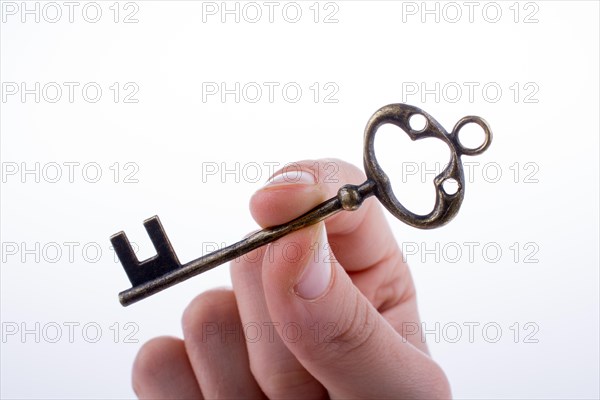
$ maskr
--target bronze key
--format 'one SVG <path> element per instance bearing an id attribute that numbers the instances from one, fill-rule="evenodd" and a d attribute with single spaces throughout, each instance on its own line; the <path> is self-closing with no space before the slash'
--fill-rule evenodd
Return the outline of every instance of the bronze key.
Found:
<path id="1" fill-rule="evenodd" d="M 391 104 L 377 110 L 366 125 L 364 145 L 364 166 L 367 180 L 359 185 L 346 185 L 341 187 L 336 196 L 320 204 L 304 214 L 287 223 L 263 229 L 236 243 L 182 265 L 179 261 L 157 215 L 144 221 L 144 225 L 157 252 L 156 256 L 141 262 L 137 258 L 125 233 L 121 231 L 110 238 L 114 249 L 133 286 L 119 294 L 121 305 L 126 306 L 215 267 L 232 260 L 301 228 L 314 224 L 343 210 L 352 211 L 358 209 L 366 198 L 375 195 L 391 214 L 407 224 L 422 229 L 436 228 L 447 223 L 457 214 L 464 196 L 464 176 L 460 156 L 465 155 L 479 155 L 488 148 L 492 139 L 492 133 L 486 121 L 476 116 L 467 116 L 458 121 L 450 134 L 434 118 L 419 108 L 404 104 Z M 399 202 L 394 194 L 388 177 L 378 164 L 374 150 L 374 138 L 379 127 L 388 123 L 396 125 L 406 132 L 413 141 L 431 136 L 443 141 L 450 147 L 451 155 L 448 165 L 434 180 L 436 192 L 436 202 L 433 210 L 428 215 L 417 215 L 408 210 Z M 458 131 L 469 122 L 480 126 L 485 134 L 484 142 L 478 147 L 473 149 L 464 147 L 458 139 Z M 426 121 L 425 127 L 418 131 L 411 128 L 408 120 L 415 115 L 422 115 Z M 450 178 L 458 183 L 458 189 L 453 193 L 446 192 L 442 184 Z"/>

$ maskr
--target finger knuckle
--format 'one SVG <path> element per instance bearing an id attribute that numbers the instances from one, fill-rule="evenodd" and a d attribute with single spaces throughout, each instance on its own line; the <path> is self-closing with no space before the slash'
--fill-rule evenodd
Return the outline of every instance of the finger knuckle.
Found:
<path id="1" fill-rule="evenodd" d="M 338 315 L 342 316 L 336 320 L 333 325 L 328 334 L 323 337 L 317 344 L 316 353 L 332 357 L 331 362 L 339 363 L 345 360 L 354 360 L 354 354 L 360 351 L 368 344 L 378 328 L 379 319 L 373 313 L 368 302 L 357 293 L 354 301 L 342 303 L 342 310 Z"/>

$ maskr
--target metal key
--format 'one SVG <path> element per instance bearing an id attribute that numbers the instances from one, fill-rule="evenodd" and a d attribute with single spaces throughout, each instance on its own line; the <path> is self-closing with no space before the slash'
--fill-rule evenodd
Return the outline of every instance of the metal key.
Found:
<path id="1" fill-rule="evenodd" d="M 125 233 L 120 232 L 110 237 L 113 247 L 133 286 L 119 294 L 121 305 L 127 306 L 160 291 L 236 258 L 299 229 L 316 223 L 343 210 L 350 211 L 358 209 L 366 198 L 375 195 L 391 214 L 407 224 L 422 229 L 436 228 L 447 223 L 457 214 L 464 196 L 464 176 L 460 155 L 479 155 L 488 148 L 492 139 L 492 133 L 486 121 L 476 116 L 467 116 L 458 121 L 450 134 L 433 118 L 420 108 L 404 104 L 391 104 L 378 109 L 367 123 L 364 139 L 364 166 L 367 180 L 359 185 L 346 185 L 341 187 L 336 196 L 320 204 L 309 211 L 287 223 L 267 228 L 252 234 L 243 240 L 182 265 L 178 259 L 158 217 L 154 216 L 143 222 L 157 253 L 155 257 L 139 262 Z M 450 148 L 451 156 L 448 165 L 434 180 L 436 192 L 436 202 L 433 210 L 428 215 L 417 215 L 408 210 L 399 202 L 394 194 L 388 177 L 378 164 L 374 150 L 374 138 L 379 127 L 387 123 L 397 125 L 413 140 L 431 137 L 444 141 Z M 472 122 L 480 126 L 485 134 L 484 142 L 477 148 L 466 148 L 459 142 L 458 133 L 462 127 Z M 409 121 L 415 115 L 422 115 L 426 121 L 425 127 L 418 131 L 411 128 Z M 459 184 L 455 193 L 446 192 L 442 184 L 451 178 Z"/>

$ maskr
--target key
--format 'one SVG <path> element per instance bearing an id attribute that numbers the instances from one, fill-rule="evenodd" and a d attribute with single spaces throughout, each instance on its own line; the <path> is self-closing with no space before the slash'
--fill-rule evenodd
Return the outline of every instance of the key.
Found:
<path id="1" fill-rule="evenodd" d="M 287 223 L 267 228 L 252 234 L 243 240 L 182 265 L 178 259 L 158 217 L 154 216 L 143 222 L 157 253 L 154 257 L 141 262 L 137 258 L 125 233 L 119 232 L 111 237 L 111 243 L 133 287 L 119 293 L 120 304 L 127 306 L 183 281 L 223 264 L 306 226 L 314 224 L 342 211 L 355 211 L 369 196 L 375 196 L 391 214 L 408 225 L 423 229 L 437 228 L 449 222 L 457 213 L 464 199 L 465 185 L 463 169 L 460 157 L 464 155 L 479 155 L 490 146 L 492 138 L 491 129 L 485 120 L 476 116 L 467 116 L 458 121 L 450 134 L 429 114 L 417 107 L 405 104 L 391 104 L 378 109 L 367 123 L 364 136 L 364 166 L 367 180 L 359 185 L 343 185 L 335 196 L 318 205 L 309 211 Z M 384 124 L 392 124 L 398 126 L 414 140 L 430 137 L 442 140 L 449 146 L 451 155 L 448 165 L 434 180 L 436 200 L 433 210 L 427 215 L 418 215 L 405 208 L 394 195 L 389 178 L 379 165 L 375 156 L 374 141 L 377 130 Z M 478 148 L 469 148 L 462 145 L 458 137 L 459 130 L 470 122 L 480 126 L 484 132 L 484 141 Z M 417 115 L 424 117 L 426 124 L 421 130 L 411 128 L 410 120 Z M 446 191 L 443 184 L 449 180 L 453 180 L 459 185 L 455 192 Z"/>

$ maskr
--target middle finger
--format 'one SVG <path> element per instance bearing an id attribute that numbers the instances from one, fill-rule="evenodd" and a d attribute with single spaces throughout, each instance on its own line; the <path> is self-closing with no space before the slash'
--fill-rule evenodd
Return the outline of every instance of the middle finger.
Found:
<path id="1" fill-rule="evenodd" d="M 262 265 L 263 257 L 268 257 L 267 251 L 268 247 L 264 246 L 236 260 L 231 263 L 231 274 L 233 286 L 240 315 L 246 338 L 251 371 L 265 394 L 270 398 L 328 398 L 327 390 L 307 371 L 287 348 L 284 341 L 275 328 L 277 321 L 271 321 L 265 298 L 262 281 Z"/>

